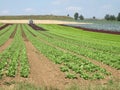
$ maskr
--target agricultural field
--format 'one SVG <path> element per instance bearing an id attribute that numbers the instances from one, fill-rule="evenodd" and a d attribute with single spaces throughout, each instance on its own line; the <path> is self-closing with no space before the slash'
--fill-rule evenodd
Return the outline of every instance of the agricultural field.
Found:
<path id="1" fill-rule="evenodd" d="M 0 24 L 1 29 L 0 30 L 0 84 L 3 84 L 3 82 L 8 82 L 9 80 L 20 81 L 26 81 L 32 83 L 36 85 L 51 86 L 57 88 L 61 90 L 70 85 L 74 83 L 83 86 L 91 84 L 91 83 L 97 85 L 102 84 L 102 85 L 106 84 L 111 81 L 112 82 L 120 82 L 120 35 L 111 34 L 85 31 L 81 29 L 61 25 L 53 24 L 34 24 L 30 25 L 26 24 Z"/>
<path id="2" fill-rule="evenodd" d="M 86 29 L 100 32 L 101 31 L 113 32 L 114 33 L 115 32 L 119 34 L 120 34 L 120 22 L 114 21 L 108 22 L 110 21 L 100 20 L 102 21 L 98 20 L 86 20 L 82 22 L 90 23 L 91 24 L 66 24 L 66 25 L 74 27 L 82 28 L 86 28 Z M 81 22 L 83 21 L 79 21 Z"/>

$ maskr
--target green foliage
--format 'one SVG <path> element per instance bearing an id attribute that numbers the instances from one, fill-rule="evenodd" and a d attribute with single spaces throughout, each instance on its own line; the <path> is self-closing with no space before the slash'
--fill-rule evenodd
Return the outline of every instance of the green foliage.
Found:
<path id="1" fill-rule="evenodd" d="M 81 15 L 79 16 L 80 20 L 84 20 L 84 19 L 83 15 Z"/>
<path id="2" fill-rule="evenodd" d="M 11 34 L 15 28 L 15 25 L 11 26 L 9 26 L 0 31 L 0 46 L 4 44 L 9 38 Z"/>
<path id="3" fill-rule="evenodd" d="M 105 19 L 108 20 L 116 20 L 116 17 L 113 15 L 106 14 Z"/>
<path id="4" fill-rule="evenodd" d="M 76 12 L 74 15 L 74 19 L 77 20 L 78 20 L 79 16 L 79 13 Z"/>
<path id="5" fill-rule="evenodd" d="M 0 66 L 0 77 L 2 78 L 3 75 L 6 75 L 11 77 L 15 77 L 18 72 L 17 73 L 18 69 L 18 65 L 21 64 L 20 68 L 25 68 L 21 70 L 23 71 L 19 71 L 22 72 L 22 76 L 24 77 L 28 77 L 29 71 L 29 67 L 28 63 L 27 58 L 23 58 L 26 57 L 27 57 L 25 49 L 25 46 L 22 38 L 21 33 L 20 25 L 18 25 L 16 34 L 15 35 L 14 39 L 12 43 L 5 51 L 0 54 L 0 61 L 1 59 Z M 14 24 L 10 30 L 11 31 L 13 31 L 15 28 L 16 24 L 15 26 Z M 11 32 L 8 33 L 10 34 L 13 32 L 9 33 Z M 12 28 L 13 30 L 11 30 Z M 9 34 L 8 36 L 10 36 Z M 19 61 L 20 60 L 22 61 Z"/>
<path id="6" fill-rule="evenodd" d="M 61 66 L 63 67 L 60 67 L 60 70 L 63 72 L 69 72 L 69 68 L 65 66 Z"/>
<path id="7" fill-rule="evenodd" d="M 120 12 L 117 17 L 117 20 L 120 21 Z"/>
<path id="8" fill-rule="evenodd" d="M 67 73 L 65 78 L 73 79 L 77 79 L 77 76 L 76 75 L 71 73 Z"/>
<path id="9" fill-rule="evenodd" d="M 47 40 L 51 43 L 58 46 L 59 47 L 69 50 L 76 53 L 77 54 L 83 55 L 83 56 L 91 58 L 98 61 L 102 62 L 119 70 L 119 61 L 120 55 L 119 57 L 119 52 L 120 46 L 119 48 L 120 43 L 118 41 L 120 37 L 116 35 L 114 35 L 94 33 L 82 31 L 76 29 L 70 28 L 72 27 L 67 27 L 55 25 L 48 25 L 43 28 L 47 27 L 49 28 L 45 28 L 51 31 L 50 32 L 50 33 L 44 33 L 40 32 L 41 34 L 45 35 L 45 36 L 42 37 Z M 58 31 L 56 33 L 56 29 L 57 27 Z M 49 38 L 51 35 L 52 37 L 52 39 Z M 46 39 L 46 36 L 47 36 L 49 36 L 48 38 Z M 69 33 L 68 31 L 69 29 Z M 59 34 L 58 32 L 59 30 Z M 99 39 L 99 43 L 98 41 Z M 52 27 L 54 28 L 51 28 Z M 45 34 L 48 34 L 46 35 Z M 83 39 L 80 39 L 81 38 Z"/>

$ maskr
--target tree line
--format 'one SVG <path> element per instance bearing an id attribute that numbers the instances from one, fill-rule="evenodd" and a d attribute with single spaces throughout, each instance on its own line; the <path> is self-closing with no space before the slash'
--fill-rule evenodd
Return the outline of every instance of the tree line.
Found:
<path id="1" fill-rule="evenodd" d="M 109 20 L 115 20 L 120 21 L 120 14 L 119 12 L 117 17 L 114 16 L 116 15 L 112 15 L 106 14 L 104 18 L 104 19 Z"/>
<path id="2" fill-rule="evenodd" d="M 115 20 L 120 21 L 120 14 L 119 12 L 117 17 L 114 16 L 116 15 L 112 15 L 106 14 L 104 18 L 106 20 Z M 84 20 L 84 16 L 81 14 L 80 16 L 78 12 L 77 11 L 74 15 L 74 19 L 76 20 L 81 19 L 79 20 Z M 93 15 L 93 19 L 96 19 L 95 15 L 94 17 Z M 68 14 L 68 16 L 69 16 L 69 15 Z"/>

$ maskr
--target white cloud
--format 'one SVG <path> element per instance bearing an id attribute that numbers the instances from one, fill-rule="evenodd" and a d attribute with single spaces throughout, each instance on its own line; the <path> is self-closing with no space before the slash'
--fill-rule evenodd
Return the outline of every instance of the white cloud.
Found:
<path id="1" fill-rule="evenodd" d="M 23 10 L 26 12 L 33 12 L 35 10 L 32 8 L 27 8 Z"/>
<path id="2" fill-rule="evenodd" d="M 73 12 L 78 12 L 82 10 L 82 8 L 81 7 L 71 6 L 69 7 L 67 7 L 66 10 L 69 11 L 73 11 L 71 12 L 75 11 Z"/>

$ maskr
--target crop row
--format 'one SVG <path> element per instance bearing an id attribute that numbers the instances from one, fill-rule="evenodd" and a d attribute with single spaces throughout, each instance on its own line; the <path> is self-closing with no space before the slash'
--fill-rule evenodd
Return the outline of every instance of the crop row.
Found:
<path id="1" fill-rule="evenodd" d="M 104 76 L 111 74 L 109 73 L 104 69 L 96 65 L 95 65 L 87 60 L 84 59 L 76 56 L 69 53 L 66 53 L 62 51 L 47 44 L 39 40 L 38 37 L 34 37 L 28 30 L 28 29 L 37 36 L 40 34 L 36 31 L 35 31 L 30 27 L 26 25 L 24 25 L 24 27 L 25 29 L 26 27 L 25 32 L 28 38 L 38 50 L 51 60 L 55 63 L 58 64 L 62 65 L 61 66 L 60 68 L 61 70 L 62 71 L 66 73 L 66 77 L 69 78 L 78 78 L 77 76 L 78 74 L 81 78 L 88 79 L 102 79 L 106 77 Z"/>
<path id="2" fill-rule="evenodd" d="M 3 24 L 4 23 L 0 23 L 0 28 Z"/>
<path id="3" fill-rule="evenodd" d="M 120 68 L 119 63 L 120 65 L 120 59 L 119 61 L 120 55 L 119 57 L 120 54 L 115 54 L 110 52 L 106 52 L 98 49 L 92 49 L 88 47 L 81 47 L 82 46 L 72 44 L 72 45 L 68 42 L 66 43 L 65 39 L 61 40 L 57 40 L 57 36 L 54 40 L 52 37 L 51 39 L 49 34 L 49 36 L 44 33 L 44 35 L 41 31 L 39 36 L 41 36 L 39 37 L 57 46 L 71 51 L 84 56 L 87 57 L 92 58 L 92 59 L 100 61 L 115 68 L 119 70 Z M 88 44 L 86 42 L 85 46 Z M 93 46 L 96 47 L 98 46 Z M 54 35 L 53 36 L 54 38 Z M 74 44 L 74 41 L 73 42 Z"/>
<path id="4" fill-rule="evenodd" d="M 5 24 L 1 26 L 0 29 L 1 30 L 2 30 L 10 25 L 13 25 L 11 24 Z"/>
<path id="5" fill-rule="evenodd" d="M 119 60 L 120 56 L 113 53 L 101 51 L 93 49 L 87 48 L 88 47 L 81 48 L 83 47 L 77 46 L 72 44 L 72 46 L 70 43 L 66 43 L 64 40 L 62 41 L 59 40 L 59 41 L 52 38 L 52 39 L 43 35 L 44 34 L 40 34 L 40 38 L 49 42 L 49 43 L 53 43 L 52 44 L 57 46 L 71 51 L 84 56 L 87 57 L 100 61 L 115 68 L 119 70 L 120 69 L 119 62 L 120 64 Z"/>
<path id="6" fill-rule="evenodd" d="M 24 77 L 28 77 L 30 69 L 29 71 L 29 65 L 27 59 L 25 46 L 22 38 L 20 27 L 20 25 L 18 25 L 17 28 L 17 30 L 13 41 L 11 45 L 4 51 L 0 54 L 0 76 L 2 79 L 2 76 L 6 75 L 12 77 L 16 77 L 14 76 L 20 72 L 20 77 L 21 76 Z M 18 68 L 20 68 L 20 71 L 19 70 Z"/>
<path id="7" fill-rule="evenodd" d="M 58 34 L 58 33 L 44 32 L 40 32 L 40 31 L 38 32 L 48 37 L 56 40 L 63 41 L 67 43 L 70 43 L 68 44 L 75 46 L 73 45 L 78 46 L 82 48 L 86 48 L 94 50 L 97 50 L 105 52 L 109 52 L 113 54 L 119 54 L 119 47 L 113 47 L 109 45 L 110 46 L 106 45 L 102 45 L 89 42 L 88 42 L 84 40 L 76 40 L 69 38 L 64 35 L 64 36 Z"/>
<path id="8" fill-rule="evenodd" d="M 2 34 L 0 37 L 0 46 L 4 44 L 9 38 L 11 34 L 14 30 L 15 29 L 15 25 L 8 27 L 1 31 L 0 30 L 0 34 L 3 33 L 5 34 Z M 8 29 L 9 29 L 9 30 L 8 31 Z M 7 31 L 8 32 L 6 32 L 6 31 Z M 4 32 L 5 32 L 5 33 L 4 33 Z"/>

